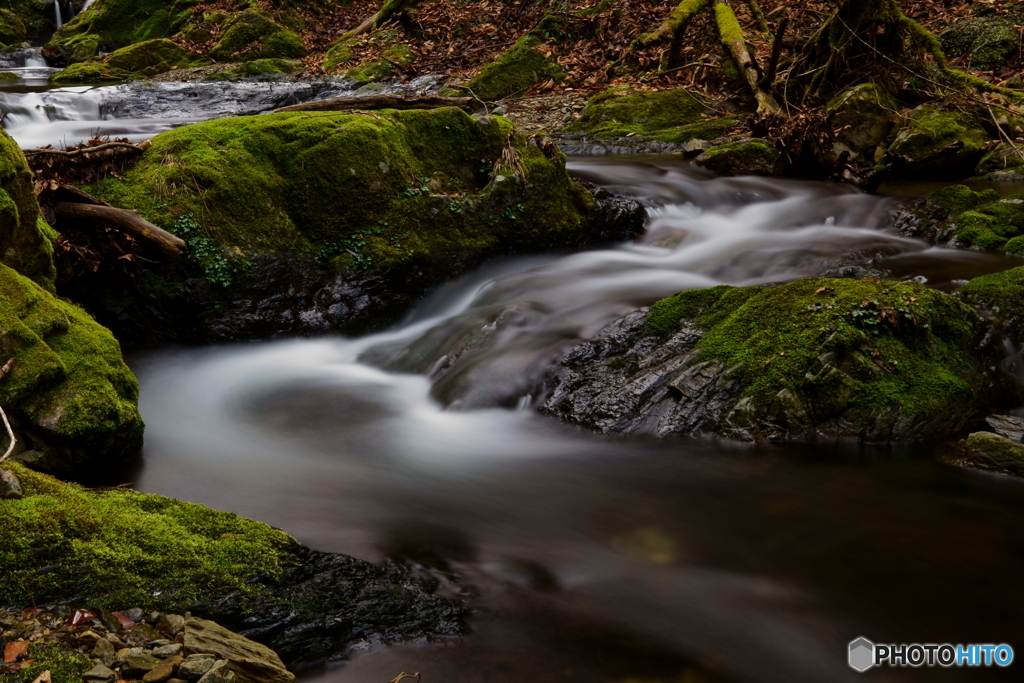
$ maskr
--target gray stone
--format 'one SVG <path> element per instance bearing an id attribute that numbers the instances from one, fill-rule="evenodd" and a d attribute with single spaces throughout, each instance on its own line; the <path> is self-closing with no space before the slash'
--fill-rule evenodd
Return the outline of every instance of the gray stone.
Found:
<path id="1" fill-rule="evenodd" d="M 157 631 L 167 634 L 171 636 L 175 636 L 184 630 L 185 624 L 185 619 L 183 616 L 174 614 L 163 614 L 157 621 L 155 625 Z"/>
<path id="2" fill-rule="evenodd" d="M 104 664 L 108 666 L 112 665 L 116 657 L 116 650 L 110 641 L 105 638 L 99 638 L 96 643 L 91 653 L 91 657 L 100 659 Z"/>
<path id="3" fill-rule="evenodd" d="M 234 674 L 227 661 L 223 660 L 216 662 L 212 667 L 199 681 L 199 683 L 230 683 L 236 680 Z"/>
<path id="4" fill-rule="evenodd" d="M 694 139 L 686 142 L 683 146 L 682 150 L 685 157 L 690 158 L 698 156 L 702 153 L 712 148 L 713 144 L 709 141 L 700 139 Z"/>
<path id="5" fill-rule="evenodd" d="M 212 655 L 192 655 L 185 660 L 180 666 L 177 673 L 178 677 L 191 681 L 197 681 L 203 677 L 215 664 L 217 659 Z"/>
<path id="6" fill-rule="evenodd" d="M 86 682 L 105 683 L 113 683 L 117 678 L 117 674 L 104 664 L 100 663 L 82 675 L 82 680 Z"/>
<path id="7" fill-rule="evenodd" d="M 123 611 L 122 613 L 129 617 L 136 622 L 143 622 L 145 614 L 142 609 L 134 608 Z"/>
<path id="8" fill-rule="evenodd" d="M 153 648 L 152 655 L 161 659 L 165 659 L 181 653 L 184 645 L 172 643 Z"/>
<path id="9" fill-rule="evenodd" d="M 13 474 L 0 468 L 0 499 L 5 500 L 14 500 L 22 498 L 24 493 L 19 481 Z"/>
<path id="10" fill-rule="evenodd" d="M 129 652 L 119 653 L 118 657 L 122 663 L 121 671 L 122 677 L 131 678 L 141 678 L 159 664 L 161 660 L 154 657 L 149 653 L 139 648 L 132 648 Z"/>
<path id="11" fill-rule="evenodd" d="M 1004 415 L 993 415 L 985 418 L 985 422 L 992 428 L 995 433 L 1012 440 L 1016 442 L 1021 442 L 1024 437 L 1024 418 Z"/>
<path id="12" fill-rule="evenodd" d="M 1003 436 L 987 432 L 979 432 L 970 435 L 966 440 L 960 443 L 958 458 L 954 459 L 954 464 L 1024 477 L 1024 445 L 1015 442 Z"/>

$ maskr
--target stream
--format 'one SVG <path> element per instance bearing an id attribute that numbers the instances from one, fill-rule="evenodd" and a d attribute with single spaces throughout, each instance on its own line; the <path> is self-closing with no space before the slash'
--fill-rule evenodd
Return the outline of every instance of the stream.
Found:
<path id="1" fill-rule="evenodd" d="M 440 579 L 440 592 L 465 599 L 474 610 L 466 637 L 385 647 L 369 642 L 340 665 L 304 674 L 305 682 L 386 682 L 401 672 L 422 672 L 424 683 L 776 681 L 790 683 L 860 680 L 846 664 L 846 644 L 860 635 L 881 643 L 1007 643 L 1024 648 L 1024 593 L 1017 588 L 1024 569 L 1024 481 L 938 464 L 930 446 L 869 446 L 847 442 L 762 447 L 700 438 L 665 440 L 599 437 L 531 412 L 547 361 L 627 312 L 685 288 L 786 281 L 810 275 L 876 273 L 951 290 L 962 280 L 1020 264 L 1010 257 L 937 248 L 889 232 L 893 199 L 820 183 L 759 178 L 714 178 L 673 157 L 576 157 L 568 165 L 575 176 L 643 201 L 651 217 L 648 233 L 636 242 L 588 251 L 502 259 L 432 293 L 392 330 L 356 339 L 333 337 L 146 352 L 128 359 L 141 381 L 141 409 L 147 423 L 145 450 L 135 470 L 120 475 L 137 489 L 227 509 L 278 526 L 313 547 L 376 561 L 396 559 L 424 566 Z M 191 109 L 177 84 L 51 90 L 27 80 L 0 92 L 6 127 L 24 147 L 102 124 L 139 138 L 193 120 L 229 114 L 234 102 Z M 1015 679 L 1012 669 L 876 669 L 872 681 Z M 460 339 L 488 327 L 508 309 L 530 311 L 519 324 L 498 330 L 491 344 L 452 359 Z M 116 109 L 111 101 L 140 102 L 134 89 L 149 87 L 180 108 Z M 264 103 L 271 87 L 248 83 L 217 87 L 249 88 Z M 453 362 L 442 383 L 431 382 L 430 371 Z"/>

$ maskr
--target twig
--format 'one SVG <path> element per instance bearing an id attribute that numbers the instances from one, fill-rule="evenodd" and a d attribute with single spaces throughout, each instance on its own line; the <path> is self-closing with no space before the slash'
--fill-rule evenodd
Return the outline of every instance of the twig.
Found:
<path id="1" fill-rule="evenodd" d="M 0 407 L 0 413 L 8 435 L 10 440 L 7 450 L 0 459 L 0 464 L 10 456 L 14 449 L 17 442 L 14 433 L 7 416 L 2 407 Z M 10 358 L 0 369 L 0 379 L 6 376 L 12 368 L 14 363 L 14 358 Z"/>
<path id="2" fill-rule="evenodd" d="M 758 86 L 770 91 L 776 78 L 778 65 L 780 60 L 783 47 L 783 39 L 790 22 L 790 17 L 786 16 L 781 21 L 775 36 L 771 55 L 764 75 L 759 81 Z"/>
<path id="3" fill-rule="evenodd" d="M 389 682 L 390 683 L 397 683 L 402 680 L 406 678 L 415 678 L 417 683 L 419 683 L 421 676 L 420 672 L 413 674 L 408 674 L 403 672 Z"/>

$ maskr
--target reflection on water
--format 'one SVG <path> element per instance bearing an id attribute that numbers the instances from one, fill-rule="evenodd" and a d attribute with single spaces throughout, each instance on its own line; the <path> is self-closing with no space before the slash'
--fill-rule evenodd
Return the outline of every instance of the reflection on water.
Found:
<path id="1" fill-rule="evenodd" d="M 782 280 L 829 271 L 851 254 L 904 262 L 904 273 L 947 283 L 979 267 L 977 255 L 938 249 L 885 232 L 888 201 L 839 187 L 758 179 L 709 179 L 676 162 L 573 160 L 576 174 L 644 198 L 654 221 L 641 242 L 578 254 L 503 260 L 436 292 L 394 330 L 364 338 L 285 341 L 193 350 L 163 350 L 132 360 L 142 383 L 142 410 L 148 425 L 145 459 L 135 487 L 232 510 L 281 527 L 313 546 L 375 560 L 393 556 L 433 567 L 445 578 L 442 590 L 470 600 L 472 633 L 453 641 L 369 650 L 310 678 L 327 683 L 388 681 L 402 671 L 421 671 L 425 682 L 682 681 L 716 680 L 802 682 L 861 680 L 846 665 L 846 643 L 861 635 L 878 642 L 1008 642 L 1024 649 L 1024 594 L 1015 588 L 1024 569 L 1024 485 L 1017 480 L 943 467 L 926 448 L 862 448 L 850 443 L 759 448 L 701 439 L 658 440 L 601 438 L 509 406 L 527 405 L 547 358 L 625 312 L 682 288 Z M 873 680 L 975 680 L 1010 675 L 997 671 L 906 669 L 872 672 Z M 457 392 L 462 411 L 445 410 L 432 396 Z M 498 313 L 515 310 L 515 325 L 497 325 Z M 481 334 L 489 341 L 466 351 L 464 341 Z"/>

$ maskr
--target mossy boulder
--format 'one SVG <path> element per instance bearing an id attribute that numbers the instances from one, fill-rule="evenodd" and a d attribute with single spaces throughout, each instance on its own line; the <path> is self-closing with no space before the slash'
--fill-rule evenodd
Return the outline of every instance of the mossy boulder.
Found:
<path id="1" fill-rule="evenodd" d="M 779 160 L 779 152 L 765 139 L 751 138 L 718 145 L 702 153 L 695 159 L 695 163 L 719 175 L 726 176 L 751 175 L 773 175 Z"/>
<path id="2" fill-rule="evenodd" d="M 154 39 L 129 46 L 118 50 L 110 54 L 106 59 L 107 65 L 115 70 L 135 74 L 150 76 L 168 71 L 175 67 L 183 67 L 189 64 L 193 56 L 188 50 L 167 39 Z"/>
<path id="3" fill-rule="evenodd" d="M 407 44 L 399 44 L 390 46 L 382 52 L 381 58 L 367 61 L 344 71 L 344 76 L 361 85 L 385 80 L 395 76 L 396 64 L 398 67 L 409 66 L 412 62 L 414 57 L 411 46 Z"/>
<path id="4" fill-rule="evenodd" d="M 146 77 L 139 73 L 135 74 L 115 69 L 104 63 L 88 61 L 76 63 L 59 72 L 52 74 L 48 79 L 51 84 L 59 85 L 92 84 L 122 82 L 140 79 Z"/>
<path id="5" fill-rule="evenodd" d="M 0 263 L 14 269 L 48 291 L 53 291 L 55 274 L 52 258 L 53 246 L 50 238 L 57 235 L 42 221 L 33 184 L 33 176 L 19 147 L 9 135 L 0 130 Z"/>
<path id="6" fill-rule="evenodd" d="M 550 371 L 543 411 L 609 433 L 647 433 L 661 436 L 704 432 L 745 439 L 782 441 L 820 436 L 847 436 L 875 442 L 936 438 L 956 433 L 975 416 L 984 401 L 985 365 L 972 355 L 978 317 L 973 309 L 951 296 L 913 283 L 815 278 L 773 287 L 719 287 L 681 292 L 612 324 L 595 339 L 568 352 Z"/>
<path id="7" fill-rule="evenodd" d="M 53 28 L 54 13 L 52 0 L 5 0 L 3 8 L 0 12 L 8 15 L 7 19 L 0 19 L 0 24 L 7 23 L 8 38 L 0 37 L 0 42 L 11 44 L 16 44 L 26 40 L 36 40 Z"/>
<path id="8" fill-rule="evenodd" d="M 989 15 L 970 17 L 961 20 L 939 35 L 939 39 L 946 56 L 953 57 L 970 56 L 968 68 L 981 71 L 991 70 L 1008 65 L 1012 57 L 1020 51 L 1020 35 L 1014 24 L 1021 22 L 1023 18 L 1019 16 L 1014 17 Z"/>
<path id="9" fill-rule="evenodd" d="M 978 432 L 972 434 L 958 445 L 957 452 L 953 462 L 958 465 L 1024 477 L 1024 445 L 1013 441 L 1004 436 L 988 432 Z"/>
<path id="10" fill-rule="evenodd" d="M 475 97 L 487 102 L 494 102 L 510 97 L 523 96 L 533 85 L 549 80 L 560 82 L 567 76 L 559 63 L 536 48 L 544 42 L 543 32 L 532 31 L 521 38 L 510 48 L 497 57 L 495 61 L 484 66 L 479 73 L 463 85 L 461 89 L 463 94 L 470 93 Z"/>
<path id="11" fill-rule="evenodd" d="M 131 457 L 142 444 L 143 423 L 137 408 L 139 384 L 124 363 L 118 342 L 84 311 L 57 298 L 11 268 L 0 265 L 0 323 L 6 332 L 0 340 L 0 351 L 5 359 L 14 358 L 13 370 L 0 382 L 0 401 L 12 419 L 22 450 L 13 457 L 38 469 L 63 474 L 79 474 L 90 468 Z"/>
<path id="12" fill-rule="evenodd" d="M 975 191 L 963 185 L 953 185 L 933 193 L 912 207 L 899 212 L 896 219 L 897 229 L 905 236 L 920 237 L 935 243 L 991 251 L 1018 253 L 1024 229 L 1024 194 L 1001 197 L 993 190 Z"/>
<path id="13" fill-rule="evenodd" d="M 977 165 L 975 172 L 978 176 L 978 180 L 993 181 L 1006 180 L 1011 182 L 1024 180 L 1024 144 L 1004 143 L 999 144 L 988 152 Z"/>
<path id="14" fill-rule="evenodd" d="M 302 71 L 304 67 L 303 63 L 298 60 L 272 59 L 261 59 L 242 63 L 237 66 L 210 76 L 205 80 L 226 80 L 260 78 L 270 78 L 294 74 Z"/>
<path id="15" fill-rule="evenodd" d="M 261 523 L 199 505 L 132 491 L 92 490 L 58 480 L 16 464 L 4 464 L 21 480 L 26 496 L 18 501 L 0 501 L 0 571 L 6 580 L 0 583 L 0 605 L 24 606 L 77 599 L 116 610 L 134 607 L 182 611 L 194 604 L 235 591 L 252 598 L 259 589 L 252 579 L 262 576 L 280 577 L 294 540 L 285 533 Z M 36 559 L 26 563 L 27 555 Z"/>
<path id="16" fill-rule="evenodd" d="M 1024 348 L 1024 266 L 974 278 L 961 288 L 960 293 L 964 300 L 980 307 L 991 317 L 1006 336 L 1020 348 Z"/>
<path id="17" fill-rule="evenodd" d="M 705 119 L 708 109 L 684 89 L 678 89 L 631 94 L 629 87 L 616 86 L 597 95 L 589 100 L 580 118 L 566 130 L 571 133 L 581 133 L 594 138 L 619 138 L 638 135 L 646 139 L 683 143 L 693 139 L 713 140 L 736 125 L 735 117 L 725 117 L 721 119 Z"/>
<path id="18" fill-rule="evenodd" d="M 134 43 L 168 37 L 176 32 L 177 26 L 185 20 L 191 7 L 197 3 L 186 0 L 97 0 L 89 8 L 74 18 L 54 34 L 49 44 L 53 48 L 64 46 L 72 49 L 68 55 L 69 63 L 94 56 L 98 53 L 85 54 L 85 47 L 95 46 L 99 50 L 111 52 Z"/>
<path id="19" fill-rule="evenodd" d="M 279 114 L 212 121 L 160 134 L 124 180 L 109 179 L 91 190 L 116 205 L 135 208 L 153 222 L 181 235 L 189 244 L 188 272 L 166 273 L 151 297 L 165 305 L 181 305 L 180 314 L 189 318 L 175 334 L 223 335 L 238 338 L 333 329 L 355 330 L 386 323 L 428 289 L 493 256 L 585 244 L 603 234 L 594 197 L 565 173 L 564 158 L 551 143 L 514 132 L 509 121 L 495 117 L 473 118 L 458 109 L 395 112 Z M 278 287 L 272 299 L 245 313 L 228 303 L 244 296 L 254 307 L 259 300 L 250 289 Z M 371 297 L 357 283 L 379 281 Z"/>
<path id="20" fill-rule="evenodd" d="M 286 59 L 304 57 L 307 52 L 301 37 L 296 33 L 276 22 L 268 15 L 258 10 L 249 9 L 230 18 L 224 23 L 219 41 L 210 52 L 211 57 L 219 61 L 246 61 L 275 58 Z"/>
<path id="21" fill-rule="evenodd" d="M 886 138 L 891 130 L 893 118 L 898 108 L 894 98 L 883 88 L 871 83 L 865 83 L 849 89 L 838 95 L 827 105 L 825 110 L 830 116 L 831 125 L 837 132 L 835 153 L 836 159 L 844 151 L 850 152 L 853 160 L 863 160 L 870 164 L 874 163 L 876 149 Z"/>
<path id="22" fill-rule="evenodd" d="M 971 175 L 974 167 L 984 153 L 984 146 L 991 137 L 979 121 L 971 116 L 958 111 L 948 111 L 935 104 L 926 104 L 918 107 L 907 114 L 888 150 L 889 157 L 899 157 L 907 161 L 919 161 L 944 151 L 953 144 L 963 145 L 959 150 L 945 154 L 915 168 L 915 173 L 936 173 L 944 175 Z"/>
<path id="23" fill-rule="evenodd" d="M 345 64 L 352 60 L 353 56 L 351 40 L 338 40 L 327 51 L 324 56 L 323 67 L 327 72 L 333 72 Z"/>
<path id="24" fill-rule="evenodd" d="M 8 9 L 0 8 L 0 44 L 7 45 L 13 45 L 21 43 L 25 41 L 27 36 L 26 29 L 24 22 L 15 12 Z"/>

